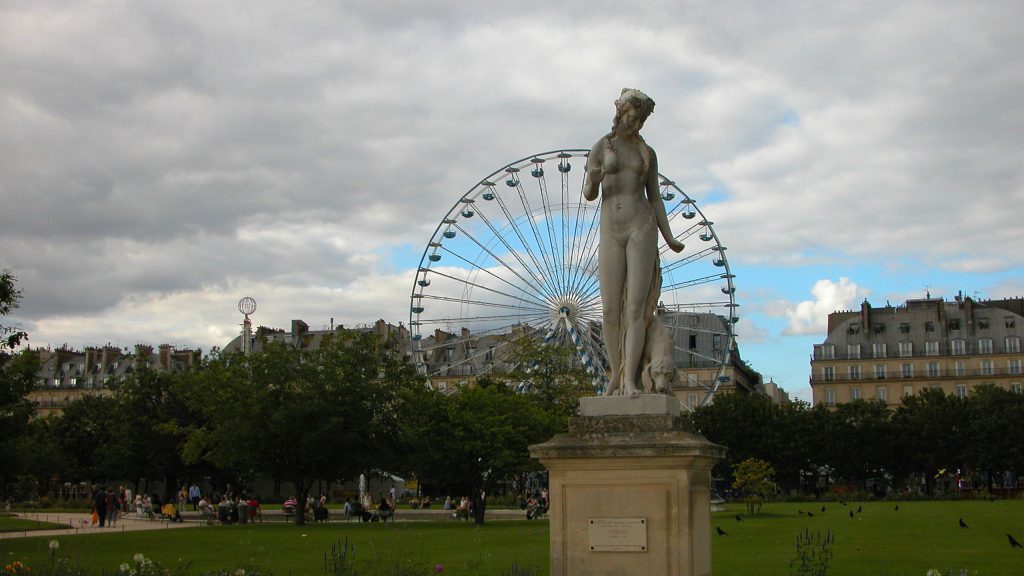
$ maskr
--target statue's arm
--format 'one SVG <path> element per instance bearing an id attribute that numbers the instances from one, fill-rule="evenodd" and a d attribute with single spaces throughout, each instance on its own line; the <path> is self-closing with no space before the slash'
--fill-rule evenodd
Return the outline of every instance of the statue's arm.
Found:
<path id="1" fill-rule="evenodd" d="M 647 196 L 653 207 L 658 227 L 668 246 L 675 252 L 681 252 L 684 248 L 684 244 L 675 239 L 670 226 L 662 197 L 660 192 L 659 173 L 656 153 L 652 148 L 648 147 L 650 151 L 650 163 L 646 188 Z"/>
<path id="2" fill-rule="evenodd" d="M 585 200 L 592 201 L 597 198 L 600 185 L 604 177 L 603 158 L 603 141 L 599 140 L 592 148 L 587 161 L 586 172 L 583 187 L 583 193 Z"/>

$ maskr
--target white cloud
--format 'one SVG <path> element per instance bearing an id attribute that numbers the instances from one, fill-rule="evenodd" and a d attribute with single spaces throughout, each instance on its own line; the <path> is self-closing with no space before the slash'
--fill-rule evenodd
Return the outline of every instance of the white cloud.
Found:
<path id="1" fill-rule="evenodd" d="M 829 314 L 836 311 L 853 309 L 857 304 L 859 300 L 867 296 L 867 291 L 859 287 L 848 278 L 842 277 L 837 282 L 827 279 L 821 279 L 815 282 L 811 290 L 813 300 L 806 300 L 786 308 L 786 316 L 789 322 L 782 334 L 786 335 L 824 335 L 827 329 L 827 318 Z"/>

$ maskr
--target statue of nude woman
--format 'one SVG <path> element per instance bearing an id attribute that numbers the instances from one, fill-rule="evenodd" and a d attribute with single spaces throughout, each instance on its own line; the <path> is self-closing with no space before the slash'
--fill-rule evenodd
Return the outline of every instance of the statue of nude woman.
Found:
<path id="1" fill-rule="evenodd" d="M 603 332 L 611 374 L 604 395 L 636 395 L 643 389 L 638 384 L 649 324 L 656 321 L 654 314 L 660 295 L 661 281 L 658 242 L 659 231 L 672 251 L 679 252 L 685 248 L 672 234 L 659 188 L 657 156 L 638 133 L 653 110 L 655 102 L 639 90 L 626 88 L 615 102 L 616 110 L 611 132 L 594 144 L 589 155 L 583 193 L 587 200 L 594 201 L 601 190 L 600 239 L 598 258 L 599 282 L 603 305 Z"/>

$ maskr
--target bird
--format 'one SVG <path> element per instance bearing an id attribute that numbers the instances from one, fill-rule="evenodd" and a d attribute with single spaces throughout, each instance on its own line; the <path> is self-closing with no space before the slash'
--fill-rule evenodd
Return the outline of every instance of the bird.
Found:
<path id="1" fill-rule="evenodd" d="M 899 511 L 899 506 L 898 504 L 894 507 L 894 511 Z"/>
<path id="2" fill-rule="evenodd" d="M 1007 537 L 1011 547 L 1016 548 L 1021 548 L 1023 547 L 1020 542 L 1017 541 L 1012 535 L 1008 534 L 1007 533 Z"/>
<path id="3" fill-rule="evenodd" d="M 821 512 L 825 512 L 826 511 L 826 507 L 823 505 L 821 508 Z"/>
<path id="4" fill-rule="evenodd" d="M 802 510 L 798 509 L 798 513 L 799 515 L 803 515 L 805 513 Z"/>
<path id="5" fill-rule="evenodd" d="M 807 512 L 807 516 L 810 517 L 814 517 L 814 514 L 811 512 Z"/>
<path id="6" fill-rule="evenodd" d="M 853 510 L 849 511 L 849 516 L 850 518 L 854 518 L 855 516 Z"/>
<path id="7" fill-rule="evenodd" d="M 964 521 L 961 517 L 959 520 L 959 526 L 962 528 L 969 528 L 969 527 Z"/>
<path id="8" fill-rule="evenodd" d="M 742 519 L 739 514 L 735 515 L 735 519 L 738 521 L 742 521 Z"/>
<path id="9" fill-rule="evenodd" d="M 844 500 L 840 500 L 840 504 L 843 506 L 847 506 L 847 504 Z"/>
<path id="10" fill-rule="evenodd" d="M 719 527 L 716 526 L 716 530 L 719 536 L 729 535 L 724 530 Z"/>
<path id="11" fill-rule="evenodd" d="M 858 514 L 862 512 L 862 507 L 860 506 L 858 506 L 857 512 Z"/>

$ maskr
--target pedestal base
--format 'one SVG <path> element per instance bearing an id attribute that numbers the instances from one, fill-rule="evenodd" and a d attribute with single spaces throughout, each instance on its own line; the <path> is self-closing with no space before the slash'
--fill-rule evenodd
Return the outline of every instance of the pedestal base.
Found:
<path id="1" fill-rule="evenodd" d="M 644 574 L 654 576 L 705 576 L 711 574 L 711 521 L 710 517 L 711 467 L 724 456 L 725 449 L 683 429 L 676 398 L 662 395 L 647 395 L 639 397 L 585 398 L 581 403 L 583 416 L 571 419 L 569 433 L 557 436 L 545 443 L 529 447 L 531 452 L 549 471 L 551 576 L 610 576 Z"/>

